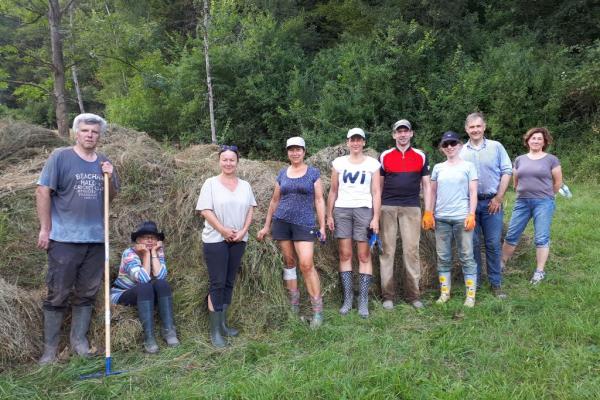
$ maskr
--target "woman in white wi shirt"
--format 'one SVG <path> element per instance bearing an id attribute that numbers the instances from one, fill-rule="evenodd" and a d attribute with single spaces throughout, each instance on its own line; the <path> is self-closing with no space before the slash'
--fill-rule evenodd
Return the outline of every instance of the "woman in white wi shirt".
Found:
<path id="1" fill-rule="evenodd" d="M 356 244 L 359 263 L 359 284 L 358 313 L 362 318 L 367 318 L 369 314 L 368 305 L 368 297 L 369 289 L 372 279 L 372 264 L 369 246 L 369 232 L 379 234 L 379 218 L 381 201 L 380 178 L 380 163 L 375 159 L 364 154 L 363 150 L 366 144 L 366 136 L 363 130 L 359 128 L 351 128 L 347 134 L 347 145 L 350 150 L 350 154 L 335 159 L 332 163 L 331 185 L 328 197 L 327 218 L 327 226 L 338 240 L 339 258 L 339 272 L 343 293 L 343 304 L 339 311 L 343 315 L 347 315 L 352 308 L 354 291 L 353 286 L 353 271 L 352 267 L 353 239 Z"/>

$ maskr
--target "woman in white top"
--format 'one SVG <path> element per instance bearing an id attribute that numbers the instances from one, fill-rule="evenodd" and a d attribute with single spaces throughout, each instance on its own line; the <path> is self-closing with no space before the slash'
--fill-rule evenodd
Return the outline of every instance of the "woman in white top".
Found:
<path id="1" fill-rule="evenodd" d="M 353 299 L 352 240 L 356 241 L 359 264 L 360 282 L 359 287 L 358 310 L 359 315 L 364 318 L 368 317 L 368 293 L 372 278 L 372 265 L 369 246 L 369 231 L 379 234 L 379 218 L 381 201 L 380 178 L 380 162 L 362 153 L 366 143 L 366 137 L 364 131 L 358 127 L 348 130 L 347 137 L 347 144 L 350 151 L 349 155 L 336 158 L 332 163 L 331 185 L 328 198 L 327 217 L 327 226 L 338 240 L 339 256 L 339 272 L 343 290 L 343 304 L 339 311 L 342 315 L 346 315 L 352 308 Z"/>
<path id="2" fill-rule="evenodd" d="M 227 345 L 226 336 L 234 336 L 238 334 L 237 330 L 226 326 L 226 316 L 227 308 L 231 303 L 234 284 L 248 238 L 248 230 L 251 222 L 256 201 L 249 183 L 238 178 L 236 174 L 239 157 L 237 146 L 221 146 L 219 153 L 219 163 L 222 173 L 206 180 L 202 187 L 196 208 L 205 219 L 204 228 L 202 234 L 204 256 L 209 275 L 209 285 L 208 306 L 210 318 L 210 327 L 211 341 L 215 347 L 223 347 Z"/>

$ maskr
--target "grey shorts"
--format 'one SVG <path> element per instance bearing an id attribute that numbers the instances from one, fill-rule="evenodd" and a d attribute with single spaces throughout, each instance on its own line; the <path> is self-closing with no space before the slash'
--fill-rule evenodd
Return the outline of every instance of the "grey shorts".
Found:
<path id="1" fill-rule="evenodd" d="M 373 216 L 373 209 L 365 207 L 355 208 L 343 208 L 335 207 L 333 213 L 335 225 L 334 236 L 339 239 L 344 239 L 351 238 L 356 241 L 368 242 L 368 229 Z"/>

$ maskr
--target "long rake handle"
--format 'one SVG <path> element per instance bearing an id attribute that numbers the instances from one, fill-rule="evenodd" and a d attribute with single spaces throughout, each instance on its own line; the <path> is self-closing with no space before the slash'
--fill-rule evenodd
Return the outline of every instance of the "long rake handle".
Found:
<path id="1" fill-rule="evenodd" d="M 109 178 L 109 174 L 105 172 L 104 175 L 104 247 L 105 251 L 104 274 L 104 297 L 105 319 L 105 351 L 106 361 L 105 372 L 108 376 L 110 372 L 111 346 L 110 321 L 110 291 L 109 256 L 109 187 L 110 183 Z"/>

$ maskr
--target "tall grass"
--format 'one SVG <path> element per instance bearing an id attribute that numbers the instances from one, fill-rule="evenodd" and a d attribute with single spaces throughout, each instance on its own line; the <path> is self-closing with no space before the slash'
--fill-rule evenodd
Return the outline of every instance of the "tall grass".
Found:
<path id="1" fill-rule="evenodd" d="M 505 285 L 509 298 L 503 301 L 493 298 L 486 288 L 479 292 L 475 309 L 465 310 L 462 306 L 462 288 L 457 287 L 449 304 L 440 307 L 432 304 L 437 293 L 431 292 L 424 295 L 429 307 L 420 313 L 402 304 L 390 313 L 373 301 L 371 318 L 363 320 L 354 313 L 344 318 L 337 314 L 337 304 L 329 304 L 325 312 L 326 324 L 315 332 L 296 318 L 275 321 L 273 330 L 250 337 L 246 331 L 226 351 L 216 351 L 207 345 L 206 327 L 200 326 L 198 332 L 176 349 L 162 348 L 158 356 L 148 356 L 135 352 L 119 352 L 113 355 L 115 368 L 129 370 L 125 374 L 101 380 L 79 381 L 79 374 L 102 370 L 102 359 L 73 359 L 67 364 L 46 368 L 26 367 L 6 372 L 0 376 L 0 398 L 29 399 L 44 398 L 81 399 L 103 398 L 178 399 L 212 398 L 266 399 L 275 398 L 372 399 L 391 398 L 416 399 L 597 399 L 600 392 L 600 309 L 597 305 L 600 274 L 596 264 L 600 257 L 600 232 L 596 226 L 600 216 L 596 200 L 600 194 L 600 186 L 573 185 L 574 198 L 559 198 L 552 231 L 552 245 L 546 280 L 534 288 L 527 282 L 535 266 L 533 246 L 514 261 Z"/>

